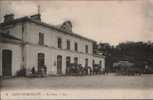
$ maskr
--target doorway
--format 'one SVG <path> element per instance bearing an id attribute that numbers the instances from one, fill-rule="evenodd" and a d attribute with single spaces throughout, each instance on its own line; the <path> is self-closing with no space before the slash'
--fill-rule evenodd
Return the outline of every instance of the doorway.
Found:
<path id="1" fill-rule="evenodd" d="M 62 57 L 63 56 L 59 55 L 57 57 L 57 74 L 62 74 Z"/>
<path id="2" fill-rule="evenodd" d="M 43 65 L 44 67 L 45 64 L 45 54 L 43 53 L 38 53 L 38 72 L 40 72 Z"/>
<path id="3" fill-rule="evenodd" d="M 66 73 L 69 73 L 71 61 L 71 59 L 68 55 L 66 58 Z"/>

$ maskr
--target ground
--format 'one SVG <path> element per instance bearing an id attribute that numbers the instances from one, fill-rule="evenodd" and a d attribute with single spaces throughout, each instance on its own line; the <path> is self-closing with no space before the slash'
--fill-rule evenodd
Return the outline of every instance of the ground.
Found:
<path id="1" fill-rule="evenodd" d="M 6 79 L 1 81 L 1 89 L 7 90 L 8 89 L 27 89 L 25 88 L 32 89 L 70 89 L 153 89 L 153 75 L 149 75 L 133 76 L 124 76 L 106 75 L 97 75 L 93 76 L 50 76 L 43 78 L 25 78 L 25 77 Z"/>

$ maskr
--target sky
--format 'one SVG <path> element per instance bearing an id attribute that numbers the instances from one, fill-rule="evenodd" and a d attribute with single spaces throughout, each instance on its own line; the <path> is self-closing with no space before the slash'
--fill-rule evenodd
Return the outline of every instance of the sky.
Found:
<path id="1" fill-rule="evenodd" d="M 97 41 L 98 42 L 107 42 L 113 45 L 116 45 L 121 42 L 132 41 L 153 41 L 153 0 L 113 0 L 91 1 L 87 0 L 82 1 L 72 0 L 74 1 L 67 0 L 63 1 L 47 0 L 30 0 L 26 1 L 22 0 L 18 1 L 19 0 L 10 1 L 12 0 L 5 1 L 7 0 L 0 0 L 0 22 L 4 21 L 3 20 L 3 17 L 5 14 L 14 13 L 16 18 L 33 15 L 38 13 L 38 5 L 40 5 L 40 10 L 42 21 L 52 25 L 57 25 L 62 23 L 67 20 L 71 20 L 73 27 L 73 32 Z"/>

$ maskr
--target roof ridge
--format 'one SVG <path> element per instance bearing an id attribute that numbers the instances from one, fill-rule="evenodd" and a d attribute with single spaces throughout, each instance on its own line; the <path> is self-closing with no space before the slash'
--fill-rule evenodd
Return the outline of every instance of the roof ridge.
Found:
<path id="1" fill-rule="evenodd" d="M 56 30 L 67 34 L 72 35 L 77 37 L 82 38 L 89 41 L 95 42 L 97 42 L 93 40 L 78 34 L 77 33 L 65 31 L 59 28 L 54 25 L 49 24 L 45 22 L 40 21 L 36 21 L 36 20 L 29 18 L 31 17 L 26 16 L 18 18 L 6 23 L 2 22 L 4 23 L 0 23 L 0 27 L 2 27 L 6 25 L 8 25 L 12 23 L 17 23 L 23 21 L 29 21 L 42 25 Z"/>

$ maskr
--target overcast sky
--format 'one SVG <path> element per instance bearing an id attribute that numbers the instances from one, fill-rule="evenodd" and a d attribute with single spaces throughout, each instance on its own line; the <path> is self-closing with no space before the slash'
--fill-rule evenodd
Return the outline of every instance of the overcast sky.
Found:
<path id="1" fill-rule="evenodd" d="M 39 4 L 41 9 L 40 9 L 42 17 L 42 21 L 46 22 L 47 23 L 55 25 L 60 24 L 64 21 L 67 20 L 71 20 L 73 25 L 73 31 L 78 34 L 82 35 L 95 40 L 99 42 L 108 42 L 115 45 L 119 43 L 119 42 L 132 41 L 146 41 L 150 40 L 153 41 L 153 0 L 125 0 L 123 1 L 119 0 L 111 1 L 113 0 L 105 1 L 107 0 L 101 1 L 68 1 L 58 1 L 40 0 L 36 2 L 29 0 L 31 1 L 25 1 L 21 0 L 23 1 L 0 1 L 0 19 L 1 23 L 3 21 L 3 17 L 5 14 L 14 13 L 16 17 L 29 16 L 33 14 L 36 14 L 38 10 L 37 7 Z"/>

